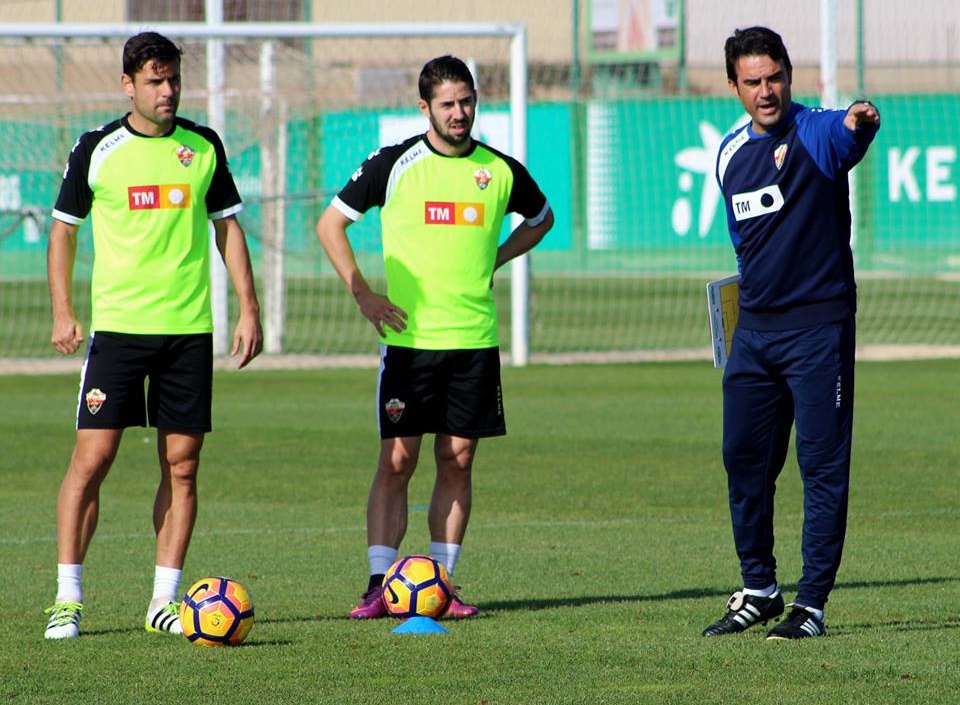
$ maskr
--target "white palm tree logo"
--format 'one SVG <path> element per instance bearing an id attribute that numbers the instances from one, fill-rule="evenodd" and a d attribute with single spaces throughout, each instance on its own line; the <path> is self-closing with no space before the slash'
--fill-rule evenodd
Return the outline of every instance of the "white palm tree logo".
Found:
<path id="1" fill-rule="evenodd" d="M 718 152 L 725 133 L 721 133 L 709 122 L 703 121 L 698 124 L 702 146 L 686 148 L 675 155 L 674 162 L 683 170 L 677 183 L 682 195 L 675 202 L 670 216 L 674 232 L 683 238 L 691 231 L 693 216 L 693 209 L 689 195 L 694 187 L 693 173 L 705 176 L 700 197 L 699 215 L 697 232 L 700 238 L 706 237 L 711 229 L 719 202 L 720 193 L 714 174 Z M 749 120 L 749 115 L 743 115 L 731 127 L 728 131 L 733 131 Z"/>

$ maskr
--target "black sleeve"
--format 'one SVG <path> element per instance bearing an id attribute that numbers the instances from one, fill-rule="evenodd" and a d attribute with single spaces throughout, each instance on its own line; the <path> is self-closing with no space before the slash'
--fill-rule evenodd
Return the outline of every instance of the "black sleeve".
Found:
<path id="1" fill-rule="evenodd" d="M 88 216 L 92 207 L 93 195 L 89 185 L 88 175 L 92 153 L 103 132 L 88 132 L 81 136 L 74 145 L 69 155 L 54 208 L 55 213 L 73 219 L 73 224 L 77 224 Z"/>
<path id="2" fill-rule="evenodd" d="M 382 207 L 385 203 L 388 180 L 393 166 L 400 152 L 394 147 L 379 149 L 370 154 L 354 172 L 338 194 L 338 198 L 346 205 L 359 213 L 364 213 L 375 206 Z"/>
<path id="3" fill-rule="evenodd" d="M 525 218 L 533 218 L 542 212 L 547 200 L 537 184 L 524 166 L 518 161 L 511 157 L 505 157 L 514 175 L 513 186 L 507 206 L 507 213 L 513 212 L 518 213 Z"/>
<path id="4" fill-rule="evenodd" d="M 242 201 L 230 170 L 224 146 L 219 136 L 213 129 L 200 125 L 195 125 L 191 128 L 196 131 L 214 147 L 216 158 L 216 164 L 212 180 L 205 199 L 208 214 L 219 213 L 239 205 Z"/>

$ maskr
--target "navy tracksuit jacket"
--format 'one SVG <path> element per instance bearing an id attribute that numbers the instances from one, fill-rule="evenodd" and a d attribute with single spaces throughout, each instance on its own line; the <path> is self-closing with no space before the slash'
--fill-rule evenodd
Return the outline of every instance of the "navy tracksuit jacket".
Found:
<path id="1" fill-rule="evenodd" d="M 729 229 L 740 267 L 740 316 L 724 374 L 723 455 L 727 472 L 733 533 L 745 588 L 764 588 L 777 581 L 773 529 L 775 483 L 785 461 L 792 426 L 796 426 L 797 456 L 804 487 L 803 570 L 795 603 L 822 609 L 834 584 L 841 557 L 846 526 L 853 411 L 856 291 L 850 242 L 851 222 L 847 173 L 863 158 L 877 128 L 848 129 L 842 124 L 846 111 L 808 108 L 795 102 L 779 125 L 764 134 L 754 134 L 749 124 L 726 137 L 719 150 L 716 175 L 725 201 Z"/>

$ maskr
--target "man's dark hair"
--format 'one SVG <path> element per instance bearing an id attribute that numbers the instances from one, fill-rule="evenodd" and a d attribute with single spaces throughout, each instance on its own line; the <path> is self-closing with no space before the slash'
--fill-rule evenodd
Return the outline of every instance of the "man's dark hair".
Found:
<path id="1" fill-rule="evenodd" d="M 183 52 L 170 40 L 157 32 L 143 32 L 128 39 L 123 48 L 122 61 L 123 73 L 131 77 L 149 62 L 171 63 L 179 60 Z"/>
<path id="2" fill-rule="evenodd" d="M 419 76 L 419 94 L 421 99 L 429 103 L 433 96 L 436 87 L 446 82 L 462 82 L 467 84 L 472 92 L 476 95 L 476 90 L 473 77 L 469 69 L 463 61 L 451 55 L 445 55 L 433 59 L 425 64 Z"/>
<path id="3" fill-rule="evenodd" d="M 788 77 L 792 76 L 792 65 L 786 48 L 780 35 L 769 28 L 757 26 L 735 30 L 733 35 L 726 40 L 725 47 L 726 70 L 728 79 L 737 83 L 736 63 L 741 56 L 768 56 L 774 61 L 781 64 L 786 70 Z"/>

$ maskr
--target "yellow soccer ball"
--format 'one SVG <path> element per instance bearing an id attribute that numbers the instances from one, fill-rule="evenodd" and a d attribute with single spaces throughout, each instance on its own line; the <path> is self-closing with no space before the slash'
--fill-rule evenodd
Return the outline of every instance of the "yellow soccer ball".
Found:
<path id="1" fill-rule="evenodd" d="M 387 610 L 392 616 L 403 619 L 415 616 L 438 617 L 445 611 L 453 591 L 447 571 L 443 565 L 428 556 L 420 555 L 412 555 L 401 558 L 392 565 L 385 575 L 382 587 L 383 600 Z"/>
<path id="2" fill-rule="evenodd" d="M 254 623 L 254 609 L 252 600 L 246 589 L 237 581 L 223 577 L 209 577 L 198 581 L 183 596 L 180 606 L 179 614 L 183 635 L 194 644 L 209 646 L 239 645 L 246 639 Z"/>

